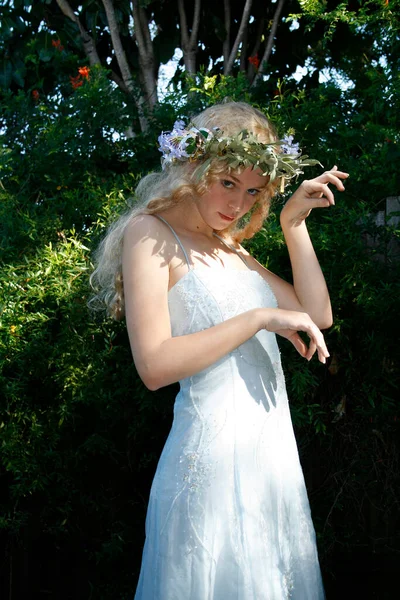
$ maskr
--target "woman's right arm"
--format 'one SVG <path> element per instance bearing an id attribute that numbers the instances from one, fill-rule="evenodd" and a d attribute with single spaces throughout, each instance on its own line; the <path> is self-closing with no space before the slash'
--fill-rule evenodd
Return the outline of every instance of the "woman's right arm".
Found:
<path id="1" fill-rule="evenodd" d="M 127 326 L 135 365 L 142 380 L 149 389 L 154 390 L 197 373 L 210 366 L 245 342 L 263 328 L 279 333 L 290 340 L 304 357 L 310 359 L 316 348 L 322 363 L 328 355 L 322 334 L 306 313 L 277 309 L 261 308 L 248 311 L 202 331 L 182 336 L 172 337 L 168 307 L 169 261 L 163 230 L 152 216 L 137 217 L 127 229 L 124 239 L 123 262 L 123 275 Z M 297 334 L 299 330 L 307 332 L 311 340 L 309 349 Z"/>

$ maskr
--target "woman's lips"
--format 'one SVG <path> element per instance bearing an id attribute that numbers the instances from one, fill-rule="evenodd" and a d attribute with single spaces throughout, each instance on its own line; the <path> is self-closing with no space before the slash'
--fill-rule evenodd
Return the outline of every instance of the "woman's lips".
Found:
<path id="1" fill-rule="evenodd" d="M 225 215 L 221 213 L 218 213 L 222 219 L 227 221 L 231 222 L 236 218 L 234 217 L 230 217 Z"/>

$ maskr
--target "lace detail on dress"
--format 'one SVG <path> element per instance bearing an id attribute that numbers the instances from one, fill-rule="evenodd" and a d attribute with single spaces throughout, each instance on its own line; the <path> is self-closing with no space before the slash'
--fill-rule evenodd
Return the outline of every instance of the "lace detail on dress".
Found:
<path id="1" fill-rule="evenodd" d="M 284 583 L 283 584 L 283 588 L 285 596 L 285 599 L 290 600 L 292 597 L 292 592 L 294 588 L 293 575 L 290 571 L 289 571 L 284 574 L 283 579 Z"/>

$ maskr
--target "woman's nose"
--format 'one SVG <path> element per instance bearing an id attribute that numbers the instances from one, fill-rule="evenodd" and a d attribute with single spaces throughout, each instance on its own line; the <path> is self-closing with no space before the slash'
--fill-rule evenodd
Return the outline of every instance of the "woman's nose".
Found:
<path id="1" fill-rule="evenodd" d="M 231 198 L 228 204 L 229 208 L 230 208 L 235 212 L 240 212 L 243 206 L 244 199 L 239 195 L 238 195 L 234 197 L 236 198 Z"/>

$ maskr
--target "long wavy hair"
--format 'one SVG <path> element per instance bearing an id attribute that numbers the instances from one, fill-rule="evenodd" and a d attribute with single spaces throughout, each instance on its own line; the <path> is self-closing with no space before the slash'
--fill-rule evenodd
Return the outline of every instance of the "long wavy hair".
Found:
<path id="1" fill-rule="evenodd" d="M 214 160 L 204 175 L 195 177 L 205 160 L 198 160 L 194 162 L 182 162 L 169 165 L 162 172 L 153 172 L 142 178 L 137 187 L 133 207 L 114 222 L 107 232 L 94 255 L 95 267 L 90 279 L 94 294 L 88 305 L 95 309 L 106 309 L 110 316 L 118 320 L 125 315 L 122 270 L 122 254 L 124 234 L 127 226 L 139 214 L 155 214 L 204 194 L 212 184 L 223 174 L 240 173 L 241 169 L 233 169 L 220 160 Z M 198 128 L 212 129 L 217 126 L 228 138 L 245 129 L 256 134 L 262 143 L 272 143 L 278 139 L 275 129 L 262 112 L 246 103 L 236 102 L 228 102 L 210 107 L 190 120 Z M 235 244 L 251 238 L 260 230 L 268 214 L 271 200 L 277 189 L 278 181 L 270 182 L 261 190 L 246 222 L 240 226 L 234 224 L 217 233 L 225 237 L 229 236 Z"/>

